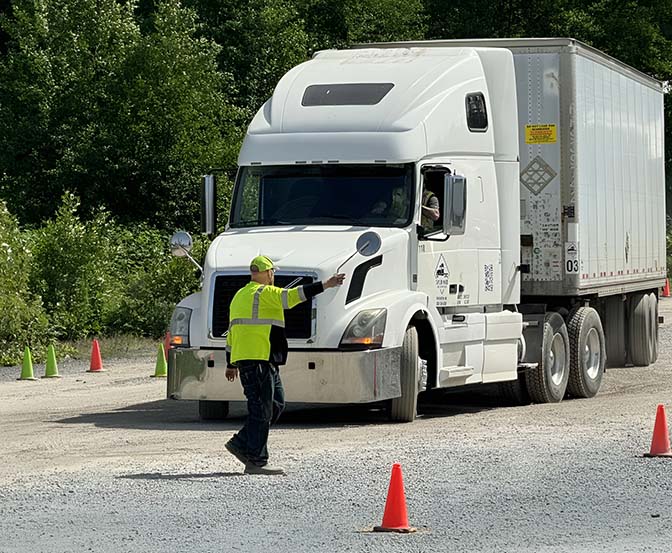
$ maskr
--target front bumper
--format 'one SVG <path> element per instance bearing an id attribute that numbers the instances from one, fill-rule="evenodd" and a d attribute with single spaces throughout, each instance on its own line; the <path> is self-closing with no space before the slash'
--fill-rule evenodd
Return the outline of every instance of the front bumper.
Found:
<path id="1" fill-rule="evenodd" d="M 327 350 L 305 351 L 290 351 L 287 364 L 280 368 L 286 400 L 290 402 L 315 403 L 367 403 L 399 397 L 401 393 L 399 372 L 401 347 L 363 351 L 343 351 Z M 234 401 L 245 400 L 239 379 L 229 383 L 225 378 L 226 352 L 221 350 L 181 348 L 170 350 L 169 357 L 167 396 L 173 399 L 200 400 L 223 400 Z"/>

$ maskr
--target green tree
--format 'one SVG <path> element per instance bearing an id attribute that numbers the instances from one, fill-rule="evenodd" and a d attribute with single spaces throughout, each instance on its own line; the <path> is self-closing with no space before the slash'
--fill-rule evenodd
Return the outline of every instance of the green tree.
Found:
<path id="1" fill-rule="evenodd" d="M 346 0 L 339 2 L 327 0 L 295 0 L 300 16 L 305 22 L 305 27 L 309 37 L 310 50 L 347 47 L 355 43 L 386 41 L 419 40 L 425 38 L 426 28 L 425 8 L 421 0 Z"/>
<path id="2" fill-rule="evenodd" d="M 0 366 L 19 362 L 25 346 L 33 347 L 33 355 L 39 358 L 50 336 L 48 332 L 48 323 L 39 297 L 32 294 L 29 288 L 29 280 L 31 272 L 31 254 L 25 237 L 20 231 L 16 220 L 9 212 L 4 202 L 0 201 Z"/>
<path id="3" fill-rule="evenodd" d="M 233 78 L 226 83 L 230 88 L 230 92 L 237 105 L 244 110 L 244 118 L 238 121 L 241 127 L 271 95 L 276 83 L 287 70 L 308 58 L 308 38 L 297 10 L 290 0 L 247 0 L 243 2 L 232 0 L 186 0 L 187 4 L 195 10 L 203 24 L 201 31 L 204 36 L 215 41 L 222 48 L 218 58 L 220 70 Z"/>
<path id="4" fill-rule="evenodd" d="M 24 222 L 36 223 L 54 213 L 56 199 L 67 189 L 80 195 L 84 214 L 103 204 L 123 221 L 146 220 L 157 226 L 193 226 L 195 219 L 198 175 L 210 166 L 232 165 L 234 157 L 229 120 L 230 114 L 216 62 L 218 48 L 212 41 L 196 37 L 196 16 L 175 0 L 162 1 L 153 15 L 149 31 L 143 35 L 134 14 L 134 2 L 120 3 L 113 0 L 12 0 L 12 16 L 2 18 L 2 27 L 10 38 L 7 54 L 0 59 L 0 193 Z"/>

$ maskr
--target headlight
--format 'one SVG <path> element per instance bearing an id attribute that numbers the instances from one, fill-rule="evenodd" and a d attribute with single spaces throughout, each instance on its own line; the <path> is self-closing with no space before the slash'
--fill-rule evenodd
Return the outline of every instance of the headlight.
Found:
<path id="1" fill-rule="evenodd" d="M 192 310 L 184 307 L 176 307 L 172 315 L 170 325 L 171 345 L 177 347 L 189 347 L 190 343 L 189 337 L 190 321 Z"/>
<path id="2" fill-rule="evenodd" d="M 386 320 L 386 309 L 373 309 L 362 311 L 353 319 L 346 329 L 341 340 L 340 346 L 350 347 L 354 346 L 370 348 L 381 347 L 383 342 Z"/>

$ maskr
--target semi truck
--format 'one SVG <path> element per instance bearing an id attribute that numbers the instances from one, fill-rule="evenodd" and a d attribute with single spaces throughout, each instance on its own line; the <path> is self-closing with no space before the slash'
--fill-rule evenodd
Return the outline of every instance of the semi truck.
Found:
<path id="1" fill-rule="evenodd" d="M 203 261 L 201 290 L 179 302 L 172 316 L 167 395 L 176 400 L 197 400 L 202 419 L 226 417 L 230 401 L 244 400 L 241 384 L 224 379 L 229 301 L 249 279 L 249 260 L 261 253 L 277 264 L 276 285 L 286 287 L 322 280 L 339 271 L 347 274 L 346 284 L 286 312 L 285 329 L 291 352 L 281 371 L 288 402 L 387 405 L 392 421 L 409 422 L 416 417 L 418 395 L 429 390 L 492 383 L 514 402 L 555 403 L 566 397 L 589 398 L 598 393 L 606 366 L 647 366 L 657 360 L 659 292 L 666 280 L 663 83 L 575 39 L 446 40 L 358 45 L 350 49 L 321 51 L 286 73 L 251 122 L 242 145 L 228 222 L 223 232 L 216 234 L 215 177 L 204 177 L 203 216 L 205 231 L 215 236 Z M 182 231 L 170 241 L 173 254 L 190 256 L 191 237 Z M 428 213 L 426 199 L 437 197 L 440 210 Z"/>

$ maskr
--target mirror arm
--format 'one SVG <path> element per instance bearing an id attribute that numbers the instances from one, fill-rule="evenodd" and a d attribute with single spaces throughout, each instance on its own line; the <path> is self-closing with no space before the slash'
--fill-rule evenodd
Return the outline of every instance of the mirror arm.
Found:
<path id="1" fill-rule="evenodd" d="M 184 251 L 185 255 L 191 262 L 193 264 L 200 270 L 201 274 L 203 274 L 203 268 L 194 258 L 187 249 L 186 250 L 183 246 L 179 245 L 178 247 L 183 251 Z"/>

